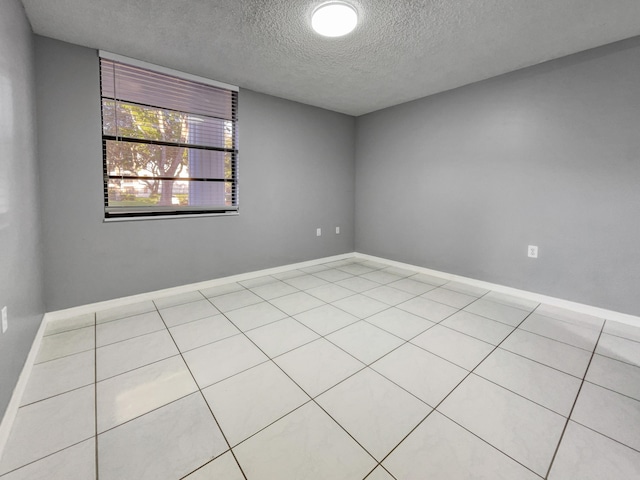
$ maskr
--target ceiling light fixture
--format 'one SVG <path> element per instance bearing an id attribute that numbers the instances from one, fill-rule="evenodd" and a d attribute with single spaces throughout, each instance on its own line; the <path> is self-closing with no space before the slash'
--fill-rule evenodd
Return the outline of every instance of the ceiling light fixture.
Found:
<path id="1" fill-rule="evenodd" d="M 337 37 L 345 35 L 349 33 L 356 27 L 358 19 L 357 13 L 354 7 L 347 3 L 343 2 L 328 2 L 315 9 L 312 16 L 312 26 L 315 31 L 321 35 L 329 37 Z"/>

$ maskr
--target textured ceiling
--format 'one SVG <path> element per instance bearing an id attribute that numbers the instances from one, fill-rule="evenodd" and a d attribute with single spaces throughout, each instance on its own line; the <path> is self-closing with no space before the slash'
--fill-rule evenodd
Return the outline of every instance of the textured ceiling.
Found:
<path id="1" fill-rule="evenodd" d="M 359 115 L 460 86 L 538 63 L 640 34 L 640 0 L 351 0 L 362 19 L 355 31 L 345 37 L 331 39 L 318 36 L 310 28 L 310 14 L 322 0 L 22 0 L 35 33 L 81 45 L 105 50 L 285 98 L 353 115 Z"/>

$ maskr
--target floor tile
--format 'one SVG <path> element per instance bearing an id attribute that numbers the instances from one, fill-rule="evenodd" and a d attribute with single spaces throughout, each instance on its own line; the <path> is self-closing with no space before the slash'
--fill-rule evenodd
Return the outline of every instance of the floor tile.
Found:
<path id="1" fill-rule="evenodd" d="M 439 287 L 424 294 L 423 297 L 455 308 L 463 308 L 476 300 L 476 297 L 451 290 L 449 290 L 443 287 Z"/>
<path id="2" fill-rule="evenodd" d="M 138 336 L 167 329 L 159 314 L 154 311 L 124 318 L 97 325 L 96 330 L 96 341 L 98 347 L 107 345 Z"/>
<path id="3" fill-rule="evenodd" d="M 144 335 L 96 349 L 96 370 L 97 382 L 179 354 L 178 350 L 167 329 Z"/>
<path id="4" fill-rule="evenodd" d="M 444 278 L 428 274 L 419 273 L 410 277 L 410 279 L 430 284 L 437 286 L 440 286 L 448 282 L 448 280 Z"/>
<path id="5" fill-rule="evenodd" d="M 95 463 L 95 440 L 91 438 L 47 457 L 25 466 L 6 475 L 2 476 L 2 480 L 96 480 Z"/>
<path id="6" fill-rule="evenodd" d="M 564 416 L 568 417 L 577 395 L 581 383 L 579 379 L 502 349 L 498 348 L 491 354 L 476 368 L 475 373 L 480 376 L 529 399 Z"/>
<path id="7" fill-rule="evenodd" d="M 598 330 L 602 328 L 604 321 L 603 319 L 590 315 L 546 304 L 541 304 L 535 311 L 535 313 L 544 316 L 561 320 L 581 326 L 589 326 Z"/>
<path id="8" fill-rule="evenodd" d="M 603 333 L 599 341 L 596 349 L 596 353 L 627 363 L 637 366 L 640 366 L 640 342 L 635 341 Z"/>
<path id="9" fill-rule="evenodd" d="M 436 325 L 410 341 L 412 343 L 449 361 L 470 371 L 477 366 L 495 347 L 492 345 L 469 336 L 439 325 Z"/>
<path id="10" fill-rule="evenodd" d="M 303 404 L 311 399 L 272 362 L 266 362 L 209 387 L 203 390 L 203 394 L 216 418 L 230 445 L 234 446 Z"/>
<path id="11" fill-rule="evenodd" d="M 459 311 L 441 322 L 442 325 L 494 345 L 498 345 L 501 342 L 513 331 L 513 327 L 487 318 L 464 311 Z"/>
<path id="12" fill-rule="evenodd" d="M 361 279 L 362 278 L 373 281 L 380 284 L 386 284 L 394 282 L 399 280 L 403 278 L 403 276 L 396 275 L 385 270 L 375 270 L 361 275 Z"/>
<path id="13" fill-rule="evenodd" d="M 118 319 L 140 314 L 149 312 L 156 311 L 155 304 L 150 300 L 148 301 L 141 302 L 110 308 L 96 312 L 96 321 L 98 324 Z"/>
<path id="14" fill-rule="evenodd" d="M 640 478 L 640 453 L 582 426 L 571 421 L 568 425 L 549 475 L 548 480 L 590 480 L 613 479 L 627 479 Z"/>
<path id="15" fill-rule="evenodd" d="M 416 274 L 416 271 L 402 268 L 398 267 L 387 267 L 383 269 L 385 270 L 383 271 L 396 275 L 400 277 L 407 277 L 412 276 Z"/>
<path id="16" fill-rule="evenodd" d="M 390 351 L 402 344 L 403 340 L 363 321 L 361 321 L 344 328 L 327 336 L 326 338 L 364 363 L 369 364 L 376 360 Z"/>
<path id="17" fill-rule="evenodd" d="M 476 297 L 481 297 L 489 292 L 490 290 L 479 287 L 469 284 L 457 281 L 452 281 L 442 285 L 442 287 L 451 290 Z"/>
<path id="18" fill-rule="evenodd" d="M 326 335 L 341 328 L 359 321 L 359 318 L 345 312 L 331 305 L 324 305 L 296 315 L 294 318 L 321 335 Z"/>
<path id="19" fill-rule="evenodd" d="M 590 383 L 584 382 L 571 417 L 574 421 L 605 435 L 636 450 L 640 450 L 640 408 L 640 401 L 622 395 Z"/>
<path id="20" fill-rule="evenodd" d="M 468 305 L 464 310 L 468 312 L 483 316 L 490 319 L 515 327 L 519 325 L 529 314 L 531 312 L 492 301 L 489 301 L 486 296 Z"/>
<path id="21" fill-rule="evenodd" d="M 95 352 L 87 351 L 34 365 L 21 400 L 21 405 L 25 405 L 95 383 Z"/>
<path id="22" fill-rule="evenodd" d="M 192 350 L 183 354 L 184 358 L 199 386 L 203 388 L 268 360 L 266 356 L 248 339 L 243 335 L 238 335 Z"/>
<path id="23" fill-rule="evenodd" d="M 545 475 L 548 469 L 565 424 L 565 418 L 488 381 L 472 374 L 437 408 L 440 412 L 541 476 Z"/>
<path id="24" fill-rule="evenodd" d="M 513 307 L 518 308 L 530 312 L 538 307 L 539 302 L 521 297 L 507 294 L 500 292 L 492 291 L 483 297 L 484 300 L 488 300 L 494 302 L 500 303 L 504 305 Z"/>
<path id="25" fill-rule="evenodd" d="M 0 463 L 0 475 L 90 438 L 95 435 L 94 398 L 94 386 L 91 385 L 20 408 L 17 414 Z"/>
<path id="26" fill-rule="evenodd" d="M 83 315 L 53 320 L 48 321 L 44 332 L 44 336 L 51 335 L 81 328 L 95 325 L 95 314 L 93 313 Z"/>
<path id="27" fill-rule="evenodd" d="M 237 283 L 229 283 L 215 286 L 202 289 L 200 291 L 205 297 L 210 298 L 219 296 L 240 291 L 245 291 L 245 288 L 241 285 Z"/>
<path id="28" fill-rule="evenodd" d="M 306 273 L 305 271 L 299 270 L 295 269 L 297 270 L 289 270 L 275 274 L 271 275 L 275 278 L 283 281 L 292 278 L 299 276 L 305 275 Z"/>
<path id="29" fill-rule="evenodd" d="M 322 265 L 324 265 L 331 268 L 337 268 L 342 267 L 347 265 L 358 264 L 363 264 L 360 259 L 355 258 L 351 257 L 353 258 L 348 258 L 325 263 Z"/>
<path id="30" fill-rule="evenodd" d="M 304 292 L 296 293 L 277 298 L 271 301 L 272 304 L 289 315 L 296 315 L 303 312 L 320 306 L 325 304 L 324 302 Z"/>
<path id="31" fill-rule="evenodd" d="M 198 291 L 188 292 L 179 294 L 160 297 L 153 300 L 154 303 L 157 309 L 161 309 L 184 304 L 195 302 L 199 301 L 204 299 L 204 296 Z"/>
<path id="32" fill-rule="evenodd" d="M 91 326 L 43 337 L 35 362 L 36 364 L 93 349 L 95 345 L 95 327 Z"/>
<path id="33" fill-rule="evenodd" d="M 319 338 L 317 334 L 292 318 L 287 318 L 256 329 L 251 330 L 245 333 L 262 351 L 272 358 Z"/>
<path id="34" fill-rule="evenodd" d="M 437 288 L 436 286 L 408 278 L 404 278 L 388 284 L 389 287 L 395 288 L 414 295 L 421 295 L 426 293 Z"/>
<path id="35" fill-rule="evenodd" d="M 329 270 L 331 268 L 324 265 L 312 265 L 312 266 L 301 268 L 299 270 L 305 273 L 314 274 L 318 272 Z"/>
<path id="36" fill-rule="evenodd" d="M 596 354 L 593 357 L 586 376 L 586 380 L 640 401 L 640 367 L 636 366 Z"/>
<path id="37" fill-rule="evenodd" d="M 435 324 L 430 321 L 407 312 L 396 308 L 390 308 L 366 319 L 367 322 L 375 325 L 389 332 L 406 340 L 410 339 L 430 328 Z"/>
<path id="38" fill-rule="evenodd" d="M 396 307 L 435 322 L 439 322 L 458 311 L 458 309 L 421 297 L 417 297 L 401 304 Z"/>
<path id="39" fill-rule="evenodd" d="M 248 479 L 253 480 L 267 479 L 350 480 L 363 477 L 376 466 L 375 460 L 370 456 L 324 412 L 314 402 L 309 402 L 236 447 L 234 451 Z"/>
<path id="40" fill-rule="evenodd" d="M 335 284 L 351 290 L 357 293 L 361 293 L 367 290 L 378 287 L 380 284 L 376 282 L 359 277 L 354 277 L 336 282 Z"/>
<path id="41" fill-rule="evenodd" d="M 354 295 L 353 291 L 343 287 L 333 284 L 329 284 L 317 287 L 307 290 L 307 293 L 325 302 L 329 303 Z"/>
<path id="42" fill-rule="evenodd" d="M 334 306 L 343 310 L 359 318 L 366 318 L 379 312 L 389 308 L 389 305 L 379 301 L 375 300 L 364 295 L 358 294 L 333 302 Z"/>
<path id="43" fill-rule="evenodd" d="M 405 344 L 372 364 L 370 367 L 433 407 L 445 398 L 469 372 L 439 357 L 411 344 Z"/>
<path id="44" fill-rule="evenodd" d="M 437 412 L 433 412 L 423 423 L 418 426 L 382 464 L 399 480 L 436 479 L 475 480 L 540 480 L 538 476 L 452 421 Z"/>
<path id="45" fill-rule="evenodd" d="M 351 278 L 353 275 L 337 269 L 329 269 L 314 273 L 315 276 L 329 282 L 335 282 L 349 278 Z"/>
<path id="46" fill-rule="evenodd" d="M 380 461 L 431 411 L 430 407 L 369 368 L 364 369 L 316 398 L 317 402 L 370 453 Z"/>
<path id="47" fill-rule="evenodd" d="M 303 275 L 299 276 L 285 280 L 285 284 L 286 283 L 300 290 L 306 290 L 328 284 L 328 282 L 316 276 L 312 275 Z"/>
<path id="48" fill-rule="evenodd" d="M 212 316 L 220 313 L 207 299 L 198 301 L 194 302 L 161 309 L 160 308 L 159 312 L 168 328 L 183 324 L 192 321 Z"/>
<path id="49" fill-rule="evenodd" d="M 591 357 L 591 353 L 587 351 L 535 334 L 517 328 L 500 346 L 500 348 L 513 352 L 548 366 L 562 371 L 580 378 L 583 378 Z"/>
<path id="50" fill-rule="evenodd" d="M 231 452 L 227 452 L 214 460 L 208 463 L 193 473 L 187 476 L 184 480 L 213 480 L 217 479 L 224 480 L 245 480 Z"/>
<path id="51" fill-rule="evenodd" d="M 584 349 L 592 352 L 599 337 L 599 331 L 596 329 L 578 326 L 564 321 L 546 317 L 533 313 L 521 324 L 520 328 L 527 331 L 534 333 Z"/>
<path id="52" fill-rule="evenodd" d="M 360 259 L 359 262 L 362 265 L 373 269 L 376 270 L 382 269 L 387 267 L 387 264 L 385 264 L 371 260 L 364 260 Z"/>
<path id="53" fill-rule="evenodd" d="M 319 339 L 280 356 L 274 360 L 309 396 L 315 397 L 366 366 L 325 339 Z"/>
<path id="54" fill-rule="evenodd" d="M 224 315 L 216 315 L 215 316 L 201 319 L 174 327 L 169 329 L 172 336 L 180 351 L 185 352 L 201 346 L 239 334 L 240 332 Z"/>
<path id="55" fill-rule="evenodd" d="M 225 313 L 235 309 L 258 303 L 265 301 L 264 300 L 249 290 L 238 291 L 224 294 L 210 298 L 210 300 L 221 312 Z"/>
<path id="56" fill-rule="evenodd" d="M 233 323 L 240 330 L 244 331 L 259 327 L 287 317 L 286 313 L 267 302 L 262 302 L 255 304 L 240 308 L 226 313 L 226 315 Z"/>
<path id="57" fill-rule="evenodd" d="M 195 393 L 135 419 L 132 421 L 99 435 L 98 441 L 99 457 L 99 479 L 104 480 L 121 480 L 125 479 L 148 480 L 175 480 L 187 474 L 196 468 L 224 452 L 228 447 L 200 393 Z"/>
<path id="58" fill-rule="evenodd" d="M 268 275 L 263 276 L 257 277 L 242 281 L 238 282 L 238 283 L 246 288 L 251 289 L 280 281 L 278 279 L 272 276 Z"/>
<path id="59" fill-rule="evenodd" d="M 404 302 L 414 297 L 414 295 L 408 293 L 388 286 L 381 286 L 364 292 L 363 295 L 367 296 L 391 306 Z"/>
<path id="60" fill-rule="evenodd" d="M 604 328 L 603 332 L 612 335 L 640 342 L 640 327 L 625 324 L 613 321 L 607 321 Z"/>
<path id="61" fill-rule="evenodd" d="M 294 287 L 288 284 L 281 281 L 276 281 L 274 282 L 252 288 L 251 287 L 251 291 L 264 299 L 269 300 L 286 295 L 299 291 Z"/>
<path id="62" fill-rule="evenodd" d="M 368 267 L 358 263 L 353 263 L 347 265 L 336 267 L 338 269 L 347 273 L 354 275 L 361 275 L 369 273 L 375 270 L 375 269 Z"/>
<path id="63" fill-rule="evenodd" d="M 105 380 L 97 384 L 97 422 L 98 432 L 101 433 L 196 391 L 197 387 L 181 357 L 175 356 Z"/>

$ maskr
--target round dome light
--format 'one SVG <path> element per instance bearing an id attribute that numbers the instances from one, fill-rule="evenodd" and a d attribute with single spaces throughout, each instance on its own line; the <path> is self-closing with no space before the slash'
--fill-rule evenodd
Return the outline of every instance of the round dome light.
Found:
<path id="1" fill-rule="evenodd" d="M 356 27 L 358 18 L 355 8 L 348 4 L 343 2 L 329 2 L 318 7 L 314 12 L 312 16 L 312 26 L 315 31 L 321 35 L 329 37 L 337 37 L 345 35 L 349 33 Z"/>

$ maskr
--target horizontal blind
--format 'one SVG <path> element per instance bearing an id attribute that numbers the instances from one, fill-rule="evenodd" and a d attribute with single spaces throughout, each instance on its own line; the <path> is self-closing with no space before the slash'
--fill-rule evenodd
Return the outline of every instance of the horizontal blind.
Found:
<path id="1" fill-rule="evenodd" d="M 195 81 L 106 58 L 100 58 L 103 140 L 105 216 L 109 217 L 193 214 L 234 211 L 238 208 L 237 91 Z"/>

